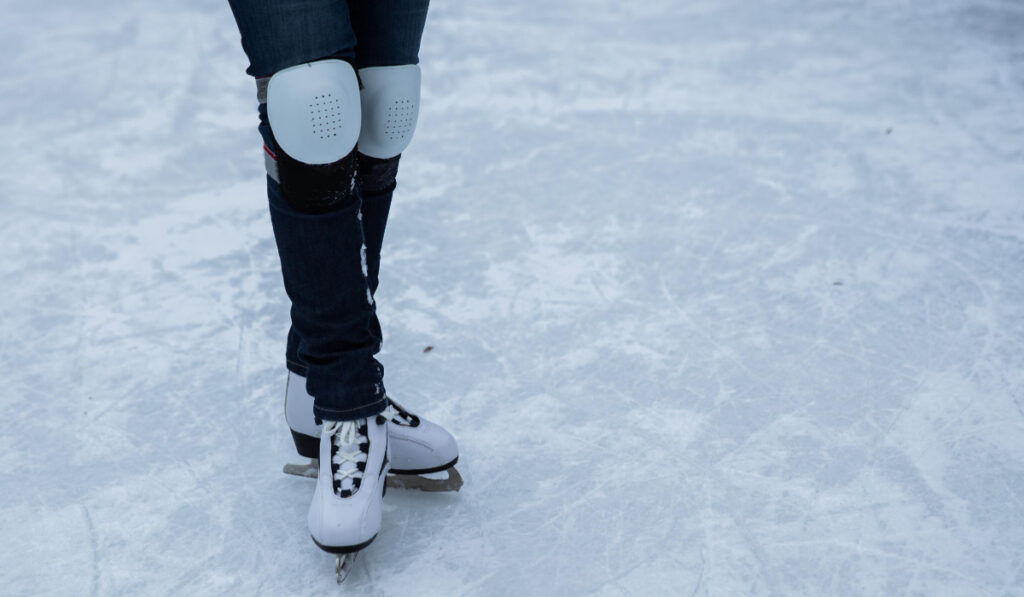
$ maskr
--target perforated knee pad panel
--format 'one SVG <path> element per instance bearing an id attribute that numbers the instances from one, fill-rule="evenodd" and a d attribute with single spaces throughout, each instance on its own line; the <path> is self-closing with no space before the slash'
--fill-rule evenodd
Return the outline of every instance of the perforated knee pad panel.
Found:
<path id="1" fill-rule="evenodd" d="M 420 98 L 421 73 L 418 65 L 404 65 L 400 66 L 372 67 L 360 69 L 359 76 L 362 83 L 361 99 L 362 111 L 362 127 L 358 140 L 359 152 L 375 158 L 386 159 L 399 155 L 410 143 L 417 123 Z"/>
<path id="2" fill-rule="evenodd" d="M 267 111 L 270 126 L 279 148 L 297 161 L 308 164 L 332 164 L 350 153 L 358 140 L 361 123 L 361 104 L 358 80 L 352 67 L 347 62 L 332 59 L 303 64 L 278 71 L 271 77 L 267 87 Z"/>

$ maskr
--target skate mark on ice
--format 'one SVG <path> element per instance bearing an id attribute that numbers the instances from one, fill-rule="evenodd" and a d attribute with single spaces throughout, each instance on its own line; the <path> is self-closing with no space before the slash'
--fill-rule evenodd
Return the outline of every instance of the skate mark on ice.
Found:
<path id="1" fill-rule="evenodd" d="M 704 554 L 704 549 L 700 549 L 700 567 L 699 574 L 694 586 L 693 590 L 690 594 L 690 597 L 695 597 L 697 594 L 703 582 L 706 564 Z M 679 566 L 682 566 L 681 562 Z"/>
<path id="2" fill-rule="evenodd" d="M 98 542 L 95 527 L 88 507 L 84 504 L 80 504 L 81 511 L 87 528 L 92 555 L 91 560 L 91 585 L 89 595 L 94 596 L 98 595 L 99 582 L 100 576 Z"/>
<path id="3" fill-rule="evenodd" d="M 896 561 L 912 564 L 920 568 L 924 568 L 938 572 L 944 572 L 968 582 L 974 586 L 976 590 L 983 591 L 985 595 L 996 595 L 990 591 L 982 589 L 977 583 L 978 579 L 967 575 L 959 571 L 954 567 L 943 566 L 933 563 L 922 557 L 915 557 L 875 547 L 867 546 L 860 542 L 852 543 L 845 541 L 832 539 L 825 540 L 783 541 L 769 543 L 773 547 L 816 546 L 821 547 L 832 547 L 853 552 L 858 555 L 869 554 Z"/>

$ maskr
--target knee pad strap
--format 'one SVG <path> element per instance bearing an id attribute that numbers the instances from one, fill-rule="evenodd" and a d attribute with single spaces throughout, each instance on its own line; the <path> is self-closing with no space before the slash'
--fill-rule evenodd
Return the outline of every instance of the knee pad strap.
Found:
<path id="1" fill-rule="evenodd" d="M 372 195 L 392 191 L 395 187 L 400 156 L 384 159 L 375 158 L 360 154 L 358 158 L 357 175 L 358 184 L 363 193 Z"/>
<path id="2" fill-rule="evenodd" d="M 298 212 L 316 214 L 330 212 L 351 204 L 354 194 L 354 178 L 357 159 L 355 149 L 346 156 L 332 164 L 307 164 L 296 160 L 285 154 L 278 155 L 277 167 L 282 197 Z"/>

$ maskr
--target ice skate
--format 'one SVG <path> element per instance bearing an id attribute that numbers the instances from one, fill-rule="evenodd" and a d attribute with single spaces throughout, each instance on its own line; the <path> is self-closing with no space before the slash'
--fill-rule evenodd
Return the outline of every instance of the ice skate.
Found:
<path id="1" fill-rule="evenodd" d="M 328 421 L 323 425 L 320 440 L 316 489 L 308 513 L 308 524 L 311 537 L 318 547 L 337 556 L 335 571 L 337 582 L 342 582 L 349 572 L 358 552 L 368 546 L 376 537 L 381 527 L 382 500 L 385 489 L 384 481 L 389 467 L 387 421 L 385 417 L 379 415 L 364 419 L 340 422 Z"/>
<path id="2" fill-rule="evenodd" d="M 387 486 L 403 489 L 414 489 L 431 492 L 458 491 L 464 483 L 455 465 L 458 460 L 458 448 L 455 440 L 444 428 L 407 411 L 389 398 L 387 408 L 382 414 L 388 421 L 391 466 L 387 481 Z M 283 471 L 288 474 L 316 478 L 319 470 L 318 457 L 321 429 L 313 413 L 313 398 L 305 391 L 305 378 L 289 371 L 285 403 L 286 416 L 298 454 L 312 460 L 305 464 L 285 464 Z"/>

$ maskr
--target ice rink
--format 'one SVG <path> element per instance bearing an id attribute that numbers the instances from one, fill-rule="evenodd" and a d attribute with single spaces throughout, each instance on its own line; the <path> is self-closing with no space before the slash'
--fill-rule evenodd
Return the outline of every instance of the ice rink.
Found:
<path id="1" fill-rule="evenodd" d="M 310 541 L 305 518 L 314 482 L 280 473 L 296 457 L 283 416 L 288 308 L 269 220 L 253 84 L 226 1 L 3 1 L 0 24 L 0 534 L 0 594 L 20 595 L 965 596 L 1024 595 L 1024 4 L 1017 0 L 714 0 L 434 2 L 422 47 L 423 107 L 415 139 L 403 158 L 378 290 L 388 391 L 403 405 L 447 426 L 459 440 L 465 488 L 457 495 L 388 491 L 383 530 L 340 589 L 333 580 L 333 559 Z"/>

